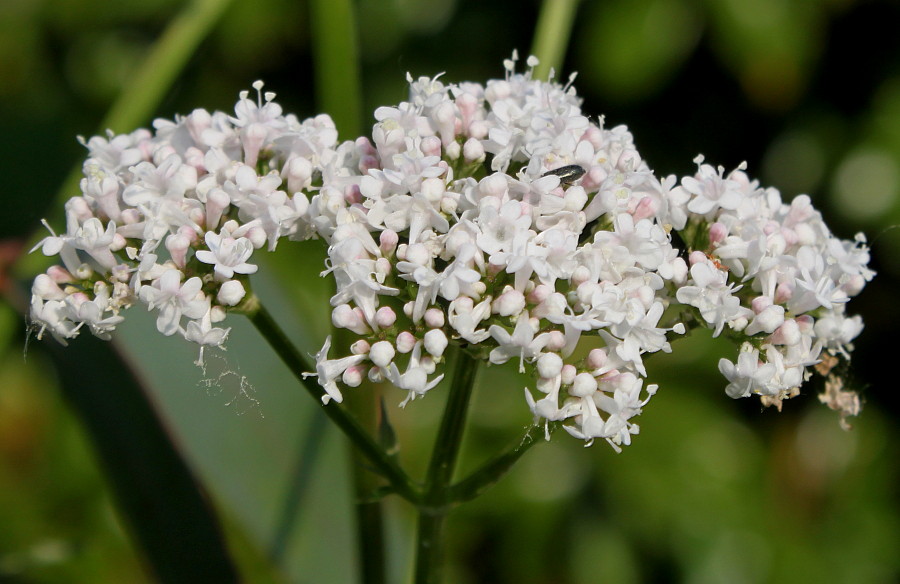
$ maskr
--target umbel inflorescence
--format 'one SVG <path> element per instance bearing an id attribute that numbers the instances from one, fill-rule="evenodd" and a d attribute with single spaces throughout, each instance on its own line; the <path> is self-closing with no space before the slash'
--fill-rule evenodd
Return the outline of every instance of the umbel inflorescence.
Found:
<path id="1" fill-rule="evenodd" d="M 533 78 L 534 58 L 517 74 L 515 57 L 505 65 L 505 78 L 479 83 L 444 84 L 438 77 L 409 79 L 409 101 L 376 110 L 372 136 L 341 143 L 327 114 L 301 121 L 281 109 L 258 82 L 256 100 L 242 92 L 233 116 L 201 109 L 129 134 L 90 138 L 80 194 L 66 202 L 66 233 L 46 237 L 38 246 L 63 262 L 34 279 L 31 318 L 38 337 L 48 332 L 64 343 L 85 328 L 107 340 L 127 308 L 138 302 L 157 313 L 157 330 L 208 346 L 222 346 L 229 332 L 219 324 L 246 302 L 248 279 L 257 269 L 252 256 L 260 249 L 274 250 L 281 240 L 321 239 L 329 251 L 324 275 L 334 279 L 332 322 L 360 337 L 350 347 L 333 347 L 330 337 L 314 358 L 323 401 L 342 402 L 344 389 L 369 381 L 388 381 L 406 393 L 402 405 L 426 394 L 440 382 L 449 343 L 495 365 L 511 361 L 535 377 L 524 397 L 536 420 L 562 423 L 569 433 L 590 443 L 601 437 L 617 448 L 639 431 L 633 420 L 658 387 L 645 384 L 644 354 L 671 350 L 669 340 L 699 325 L 737 340 L 738 356 L 718 363 L 731 397 L 760 396 L 769 405 L 795 395 L 815 364 L 849 358 L 850 343 L 862 329 L 861 318 L 845 314 L 845 305 L 873 276 L 863 235 L 846 242 L 833 236 L 806 195 L 785 203 L 777 190 L 759 186 L 741 167 L 729 173 L 698 160 L 694 176 L 658 178 L 640 156 L 625 125 L 609 128 L 583 114 L 574 87 Z M 841 401 L 844 413 L 854 413 L 859 402 L 843 393 Z"/>

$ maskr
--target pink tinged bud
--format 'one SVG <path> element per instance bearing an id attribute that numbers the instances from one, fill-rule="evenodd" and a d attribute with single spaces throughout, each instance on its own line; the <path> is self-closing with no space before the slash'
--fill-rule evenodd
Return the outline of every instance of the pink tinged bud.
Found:
<path id="1" fill-rule="evenodd" d="M 448 345 L 447 337 L 441 329 L 432 329 L 425 334 L 423 340 L 425 350 L 431 355 L 436 358 L 440 358 Z"/>
<path id="2" fill-rule="evenodd" d="M 792 244 L 796 243 L 800 245 L 805 245 L 812 246 L 818 244 L 818 236 L 816 231 L 810 223 L 799 223 L 794 226 L 794 232 L 796 235 L 796 241 L 790 243 Z"/>
<path id="3" fill-rule="evenodd" d="M 433 112 L 433 118 L 437 123 L 440 136 L 443 143 L 448 145 L 455 140 L 456 116 L 456 108 L 454 104 L 450 102 L 442 102 Z"/>
<path id="4" fill-rule="evenodd" d="M 478 186 L 479 193 L 484 197 L 493 197 L 500 198 L 508 191 L 508 182 L 504 175 L 498 173 L 489 176 L 482 179 Z"/>
<path id="5" fill-rule="evenodd" d="M 221 285 L 216 297 L 219 303 L 226 306 L 235 306 L 243 299 L 246 293 L 244 286 L 239 280 L 228 280 Z"/>
<path id="6" fill-rule="evenodd" d="M 473 138 L 481 140 L 485 139 L 488 135 L 490 127 L 485 121 L 481 120 L 476 120 L 469 125 L 468 130 L 469 135 Z"/>
<path id="7" fill-rule="evenodd" d="M 420 150 L 427 156 L 441 156 L 441 150 L 442 146 L 441 139 L 436 136 L 428 136 L 421 139 Z"/>
<path id="8" fill-rule="evenodd" d="M 62 300 L 66 298 L 66 294 L 48 274 L 39 274 L 35 279 L 32 285 L 32 294 L 44 300 Z"/>
<path id="9" fill-rule="evenodd" d="M 604 140 L 603 135 L 603 131 L 598 127 L 594 125 L 590 125 L 582 135 L 580 140 L 589 142 L 594 150 L 599 150 L 603 145 Z"/>
<path id="10" fill-rule="evenodd" d="M 728 234 L 728 230 L 726 226 L 720 222 L 716 222 L 710 225 L 709 232 L 709 238 L 711 244 L 721 243 L 726 238 Z"/>
<path id="11" fill-rule="evenodd" d="M 350 205 L 358 204 L 362 202 L 363 198 L 359 185 L 352 184 L 347 186 L 344 190 L 344 199 L 347 204 Z"/>
<path id="12" fill-rule="evenodd" d="M 445 196 L 442 197 L 440 201 L 440 210 L 444 213 L 450 215 L 455 215 L 458 207 L 458 203 L 457 199 L 452 196 L 448 196 L 445 192 Z"/>
<path id="13" fill-rule="evenodd" d="M 777 285 L 774 298 L 774 302 L 779 304 L 783 304 L 787 302 L 792 296 L 793 292 L 793 286 L 786 283 L 782 283 Z"/>
<path id="14" fill-rule="evenodd" d="M 604 349 L 596 348 L 589 352 L 586 362 L 588 367 L 595 370 L 603 368 L 606 364 L 609 357 Z"/>
<path id="15" fill-rule="evenodd" d="M 694 251 L 690 253 L 688 260 L 691 266 L 692 266 L 698 263 L 705 263 L 708 259 L 706 254 L 701 251 Z"/>
<path id="16" fill-rule="evenodd" d="M 658 206 L 656 201 L 651 196 L 644 196 L 639 202 L 632 213 L 635 221 L 637 221 L 655 216 Z"/>
<path id="17" fill-rule="evenodd" d="M 349 387 L 357 387 L 361 384 L 367 369 L 361 365 L 356 365 L 346 368 L 342 375 L 342 383 Z"/>
<path id="18" fill-rule="evenodd" d="M 384 278 L 390 274 L 392 270 L 392 266 L 389 260 L 383 257 L 379 258 L 375 261 L 375 270 L 376 278 L 380 281 L 378 282 L 383 282 Z"/>
<path id="19" fill-rule="evenodd" d="M 210 309 L 209 313 L 211 322 L 216 323 L 224 321 L 226 317 L 226 312 L 223 307 L 214 305 Z"/>
<path id="20" fill-rule="evenodd" d="M 244 162 L 249 166 L 255 166 L 257 162 L 259 153 L 262 146 L 268 133 L 266 127 L 259 123 L 252 123 L 245 127 L 241 137 L 241 141 L 244 151 Z"/>
<path id="21" fill-rule="evenodd" d="M 421 188 L 421 193 L 430 201 L 439 201 L 445 190 L 445 185 L 442 179 L 438 178 L 429 178 L 422 181 Z"/>
<path id="22" fill-rule="evenodd" d="M 548 332 L 548 340 L 545 348 L 551 351 L 561 351 L 566 345 L 566 340 L 565 335 L 560 331 L 554 330 Z"/>
<path id="23" fill-rule="evenodd" d="M 426 246 L 421 243 L 415 243 L 409 245 L 406 252 L 406 258 L 408 262 L 423 266 L 427 265 L 431 259 L 431 255 Z"/>
<path id="24" fill-rule="evenodd" d="M 553 289 L 548 286 L 543 284 L 539 284 L 528 294 L 527 301 L 533 304 L 539 304 L 548 298 L 553 293 Z M 576 268 L 577 273 L 578 268 Z"/>
<path id="25" fill-rule="evenodd" d="M 139 210 L 135 209 L 126 209 L 122 211 L 120 216 L 123 225 L 132 225 L 138 223 L 143 219 L 141 214 Z"/>
<path id="26" fill-rule="evenodd" d="M 308 159 L 301 157 L 294 157 L 286 166 L 284 172 L 284 176 L 287 180 L 287 186 L 289 193 L 293 193 L 307 189 L 311 185 L 311 181 L 313 173 L 313 165 Z"/>
<path id="27" fill-rule="evenodd" d="M 407 331 L 402 331 L 397 337 L 396 344 L 398 353 L 405 354 L 412 351 L 417 341 L 416 337 Z"/>
<path id="28" fill-rule="evenodd" d="M 186 164 L 195 168 L 200 176 L 201 175 L 205 174 L 206 170 L 204 162 L 205 160 L 205 153 L 198 148 L 192 146 L 186 150 L 183 157 Z"/>
<path id="29" fill-rule="evenodd" d="M 511 316 L 519 314 L 525 309 L 525 298 L 523 294 L 517 290 L 513 289 L 508 289 L 493 301 L 493 312 L 502 316 Z"/>
<path id="30" fill-rule="evenodd" d="M 538 373 L 541 378 L 553 378 L 560 375 L 563 365 L 562 357 L 555 353 L 544 353 L 537 359 L 537 369 Z"/>
<path id="31" fill-rule="evenodd" d="M 46 273 L 48 277 L 50 277 L 52 281 L 58 284 L 71 283 L 74 279 L 71 273 L 62 266 L 54 265 L 47 269 Z"/>
<path id="32" fill-rule="evenodd" d="M 226 192 L 219 188 L 212 188 L 207 195 L 206 208 L 206 228 L 213 231 L 218 226 L 223 214 L 230 204 L 230 198 Z"/>
<path id="33" fill-rule="evenodd" d="M 469 163 L 481 162 L 485 160 L 486 155 L 483 143 L 479 140 L 474 138 L 470 138 L 463 144 L 463 152 L 464 160 Z"/>
<path id="34" fill-rule="evenodd" d="M 813 334 L 814 330 L 815 319 L 812 316 L 804 314 L 796 317 L 795 319 L 798 325 L 800 332 L 804 334 Z"/>
<path id="35" fill-rule="evenodd" d="M 361 335 L 372 332 L 366 323 L 361 310 L 352 308 L 347 304 L 340 304 L 332 312 L 332 322 L 336 328 L 344 328 Z"/>
<path id="36" fill-rule="evenodd" d="M 369 358 L 377 367 L 386 367 L 393 361 L 396 351 L 389 341 L 379 341 L 373 344 L 369 352 Z"/>
<path id="37" fill-rule="evenodd" d="M 369 170 L 376 169 L 380 169 L 380 163 L 379 159 L 375 156 L 371 155 L 365 155 L 360 158 L 359 167 L 360 172 L 365 176 Z"/>
<path id="38" fill-rule="evenodd" d="M 571 385 L 574 381 L 576 377 L 577 371 L 575 367 L 571 364 L 567 364 L 562 367 L 561 373 L 561 380 L 564 385 Z"/>
<path id="39" fill-rule="evenodd" d="M 190 240 L 181 233 L 169 235 L 165 241 L 165 247 L 170 253 L 172 259 L 176 266 L 183 269 L 186 263 L 186 255 L 189 248 L 190 250 Z"/>
<path id="40" fill-rule="evenodd" d="M 677 257 L 672 262 L 672 281 L 677 285 L 683 285 L 687 280 L 688 272 L 689 272 L 687 264 L 682 257 Z"/>
<path id="41" fill-rule="evenodd" d="M 248 239 L 249 239 L 255 249 L 260 249 L 267 243 L 268 236 L 264 229 L 261 227 L 254 226 L 243 235 Z"/>
<path id="42" fill-rule="evenodd" d="M 379 237 L 379 246 L 382 252 L 386 255 L 391 255 L 395 250 L 400 236 L 393 230 L 385 229 L 387 230 L 382 231 Z"/>
<path id="43" fill-rule="evenodd" d="M 784 320 L 782 325 L 772 335 L 770 340 L 773 344 L 782 345 L 795 345 L 801 342 L 802 336 L 800 327 L 796 320 L 792 319 Z"/>
<path id="44" fill-rule="evenodd" d="M 779 305 L 770 305 L 758 313 L 746 328 L 744 332 L 748 335 L 752 335 L 759 332 L 772 333 L 784 323 L 784 307 Z"/>
<path id="45" fill-rule="evenodd" d="M 464 126 L 467 127 L 473 120 L 478 108 L 478 99 L 473 94 L 465 92 L 456 97 L 455 102 Z"/>
<path id="46" fill-rule="evenodd" d="M 354 143 L 359 152 L 363 155 L 373 156 L 377 156 L 377 151 L 370 141 L 367 137 L 358 137 Z"/>
<path id="47" fill-rule="evenodd" d="M 608 178 L 608 172 L 601 166 L 597 165 L 591 167 L 586 174 L 582 177 L 581 186 L 586 189 L 591 189 L 599 186 Z"/>
<path id="48" fill-rule="evenodd" d="M 431 328 L 440 328 L 444 326 L 445 322 L 445 316 L 443 311 L 437 308 L 431 308 L 426 310 L 424 317 L 426 325 Z"/>
<path id="49" fill-rule="evenodd" d="M 588 201 L 588 196 L 584 188 L 579 185 L 568 188 L 565 192 L 564 198 L 565 206 L 565 210 L 575 212 L 583 210 Z"/>
<path id="50" fill-rule="evenodd" d="M 352 344 L 350 348 L 351 354 L 356 355 L 363 355 L 369 352 L 371 347 L 368 341 L 363 339 L 359 339 Z"/>
<path id="51" fill-rule="evenodd" d="M 385 377 L 380 368 L 374 367 L 369 368 L 367 377 L 370 381 L 374 383 L 379 383 L 384 381 Z"/>
<path id="52" fill-rule="evenodd" d="M 755 314 L 759 314 L 768 307 L 772 306 L 773 302 L 768 296 L 759 296 L 751 299 L 751 307 Z"/>
<path id="53" fill-rule="evenodd" d="M 118 251 L 124 248 L 127 244 L 125 237 L 118 233 L 114 233 L 112 241 L 109 246 L 110 251 Z"/>
<path id="54" fill-rule="evenodd" d="M 387 306 L 383 306 L 376 311 L 374 319 L 377 326 L 382 329 L 391 327 L 396 322 L 397 316 L 393 309 Z"/>
<path id="55" fill-rule="evenodd" d="M 445 153 L 448 159 L 453 160 L 458 160 L 462 152 L 462 148 L 459 143 L 454 141 L 449 143 L 445 148 Z"/>
<path id="56" fill-rule="evenodd" d="M 858 274 L 849 277 L 845 282 L 841 284 L 840 288 L 850 297 L 855 296 L 860 293 L 866 284 L 865 278 Z"/>
<path id="57" fill-rule="evenodd" d="M 65 204 L 66 211 L 75 215 L 80 220 L 83 222 L 93 217 L 93 213 L 89 205 L 83 197 L 73 197 Z"/>
<path id="58" fill-rule="evenodd" d="M 589 373 L 580 373 L 575 378 L 571 387 L 568 391 L 569 395 L 576 397 L 590 397 L 596 392 L 598 387 L 597 380 Z"/>

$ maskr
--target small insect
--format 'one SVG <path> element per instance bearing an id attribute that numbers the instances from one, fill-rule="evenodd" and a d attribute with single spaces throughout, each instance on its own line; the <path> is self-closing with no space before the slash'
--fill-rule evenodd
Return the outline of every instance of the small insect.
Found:
<path id="1" fill-rule="evenodd" d="M 543 177 L 553 175 L 560 177 L 560 184 L 563 186 L 570 186 L 579 179 L 586 173 L 585 169 L 579 165 L 575 165 L 573 164 L 550 170 L 541 175 Z"/>

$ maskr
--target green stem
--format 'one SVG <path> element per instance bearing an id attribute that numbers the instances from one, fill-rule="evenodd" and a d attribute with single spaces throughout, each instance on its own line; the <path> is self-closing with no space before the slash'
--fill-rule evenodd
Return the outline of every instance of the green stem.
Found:
<path id="1" fill-rule="evenodd" d="M 382 447 L 375 442 L 355 418 L 335 403 L 322 408 L 323 412 L 337 425 L 361 454 L 390 484 L 395 493 L 415 504 L 420 502 L 421 496 L 417 488 L 403 470 L 384 451 Z M 240 311 L 245 314 L 305 389 L 319 403 L 323 392 L 320 385 L 313 379 L 302 375 L 315 369 L 295 347 L 272 316 L 254 295 L 242 304 Z"/>
<path id="2" fill-rule="evenodd" d="M 310 0 L 310 23 L 313 51 L 316 104 L 319 111 L 328 112 L 343 138 L 354 138 L 361 133 L 362 99 L 356 22 L 352 0 Z"/>
<path id="3" fill-rule="evenodd" d="M 461 349 L 457 354 L 453 383 L 435 443 L 427 474 L 424 496 L 418 508 L 419 514 L 418 519 L 415 580 L 418 584 L 435 584 L 440 581 L 443 555 L 443 540 L 442 535 L 445 516 L 449 509 L 448 500 L 449 488 L 460 452 L 464 427 L 477 369 L 478 362 Z"/>
<path id="4" fill-rule="evenodd" d="M 516 446 L 496 456 L 474 471 L 467 477 L 452 486 L 449 491 L 449 500 L 457 504 L 477 498 L 497 482 L 510 471 L 512 467 L 531 447 L 544 439 L 545 435 L 544 425 L 531 425 Z M 558 428 L 558 424 L 554 423 L 548 426 L 548 430 L 551 434 Z"/>
<path id="5" fill-rule="evenodd" d="M 577 7 L 579 0 L 544 0 L 539 16 L 531 54 L 540 58 L 540 63 L 535 69 L 535 78 L 542 79 L 548 77 L 551 68 L 558 73 L 561 69 L 567 46 L 568 46 Z"/>
<path id="6" fill-rule="evenodd" d="M 378 476 L 370 470 L 366 460 L 358 451 L 354 451 L 351 460 L 351 472 L 354 486 L 357 529 L 357 547 L 360 564 L 361 581 L 365 584 L 384 584 L 386 580 L 386 568 L 383 509 L 382 498 L 373 495 L 377 493 L 380 481 Z M 374 384 L 365 383 L 359 392 L 355 392 L 354 399 L 348 400 L 346 404 L 369 436 L 378 436 L 378 410 L 379 390 Z M 336 346 L 345 347 L 350 346 L 352 340 L 348 330 L 332 327 L 332 337 Z"/>

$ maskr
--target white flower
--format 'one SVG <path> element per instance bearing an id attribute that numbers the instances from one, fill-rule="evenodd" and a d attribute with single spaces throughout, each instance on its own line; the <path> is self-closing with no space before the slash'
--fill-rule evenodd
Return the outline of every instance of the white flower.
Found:
<path id="1" fill-rule="evenodd" d="M 316 376 L 319 384 L 324 388 L 326 394 L 321 397 L 323 404 L 327 404 L 332 399 L 339 403 L 343 401 L 343 397 L 334 380 L 343 375 L 344 371 L 350 367 L 357 365 L 367 358 L 364 354 L 356 355 L 330 360 L 327 357 L 331 344 L 331 336 L 329 335 L 320 351 L 315 355 L 316 367 L 316 373 L 304 373 L 303 377 Z"/>
<path id="2" fill-rule="evenodd" d="M 182 315 L 188 318 L 199 318 L 207 311 L 208 302 L 202 295 L 201 288 L 202 284 L 200 278 L 194 277 L 188 279 L 182 286 L 181 279 L 183 275 L 179 270 L 170 269 L 165 272 L 151 285 L 145 285 L 140 288 L 139 293 L 140 298 L 148 304 L 148 309 L 158 309 L 157 328 L 162 334 L 169 336 L 180 330 L 180 320 Z"/>
<path id="3" fill-rule="evenodd" d="M 234 238 L 208 231 L 204 239 L 210 250 L 198 250 L 195 255 L 199 261 L 209 264 L 213 264 L 216 279 L 223 281 L 233 278 L 235 273 L 244 274 L 252 274 L 257 271 L 258 266 L 246 262 L 254 251 L 253 245 L 250 240 L 245 237 Z"/>

